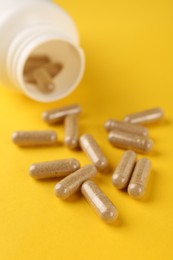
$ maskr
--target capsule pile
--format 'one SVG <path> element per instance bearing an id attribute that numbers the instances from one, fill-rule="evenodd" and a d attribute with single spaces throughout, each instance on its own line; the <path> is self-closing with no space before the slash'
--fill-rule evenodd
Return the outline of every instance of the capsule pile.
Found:
<path id="1" fill-rule="evenodd" d="M 81 107 L 76 104 L 54 109 L 44 112 L 42 115 L 43 120 L 50 125 L 55 124 L 64 124 L 65 132 L 64 144 L 71 150 L 81 149 L 91 161 L 92 164 L 81 166 L 78 160 L 74 158 L 67 158 L 59 160 L 44 162 L 40 162 L 32 164 L 29 169 L 30 176 L 35 179 L 62 178 L 55 186 L 55 194 L 58 198 L 67 199 L 79 190 L 84 197 L 102 220 L 108 223 L 114 222 L 118 217 L 118 211 L 116 207 L 98 186 L 94 180 L 98 173 L 109 172 L 110 169 L 108 160 L 96 139 L 91 134 L 85 133 L 79 136 L 79 115 L 81 112 Z M 136 152 L 145 154 L 151 152 L 153 145 L 153 141 L 149 137 L 149 130 L 143 126 L 163 120 L 164 115 L 163 111 L 159 108 L 155 108 L 146 111 L 126 116 L 122 122 L 114 119 L 107 120 L 105 124 L 105 128 L 108 133 L 108 141 L 115 147 L 127 150 L 123 154 L 121 159 L 113 173 L 112 178 L 113 185 L 118 189 L 127 189 L 129 195 L 135 199 L 141 199 L 145 196 L 151 171 L 151 161 L 144 157 L 138 160 Z M 56 131 L 17 131 L 12 134 L 12 139 L 15 144 L 22 147 L 57 145 L 58 139 Z M 28 70 L 31 70 L 28 63 Z M 27 74 L 27 67 L 25 71 Z"/>

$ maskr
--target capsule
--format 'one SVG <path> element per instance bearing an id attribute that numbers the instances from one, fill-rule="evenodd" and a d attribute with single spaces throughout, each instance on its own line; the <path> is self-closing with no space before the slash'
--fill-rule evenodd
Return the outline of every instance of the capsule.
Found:
<path id="1" fill-rule="evenodd" d="M 95 166 L 99 171 L 106 171 L 108 168 L 108 161 L 95 139 L 90 135 L 89 134 L 85 134 L 80 137 L 80 145 L 82 149 L 90 159 Z"/>
<path id="2" fill-rule="evenodd" d="M 24 74 L 29 73 L 33 70 L 34 70 L 41 66 L 45 65 L 45 64 L 50 62 L 50 61 L 49 57 L 48 57 L 44 55 L 34 55 L 30 56 L 26 62 L 24 69 Z"/>
<path id="3" fill-rule="evenodd" d="M 42 92 L 44 93 L 48 93 L 52 92 L 55 88 L 55 85 L 54 84 L 51 76 L 47 70 L 43 68 L 39 68 L 33 71 L 33 76 L 34 80 L 36 83 L 37 88 Z"/>
<path id="4" fill-rule="evenodd" d="M 50 110 L 47 111 L 42 114 L 43 120 L 50 124 L 61 123 L 63 122 L 66 116 L 73 114 L 79 114 L 81 111 L 81 107 L 79 105 L 75 104 L 74 104 L 72 105 L 71 105 L 63 107 Z"/>
<path id="5" fill-rule="evenodd" d="M 56 76 L 62 69 L 62 64 L 49 62 L 50 63 L 47 63 L 41 66 L 41 68 L 47 71 L 47 72 L 52 78 Z M 25 81 L 29 83 L 36 84 L 36 81 L 33 74 L 34 74 L 34 71 L 29 71 L 31 72 L 28 72 L 24 74 L 25 80 Z"/>
<path id="6" fill-rule="evenodd" d="M 142 126 L 134 124 L 128 123 L 121 121 L 114 120 L 110 119 L 111 120 L 107 120 L 105 124 L 105 129 L 109 132 L 113 130 L 117 130 L 130 133 L 137 135 L 143 136 L 146 137 L 148 136 L 148 129 Z"/>
<path id="7" fill-rule="evenodd" d="M 83 195 L 92 207 L 101 218 L 104 221 L 108 223 L 112 223 L 113 222 L 118 218 L 118 211 L 117 209 L 110 200 L 97 185 L 93 181 L 89 180 L 82 184 L 81 191 Z"/>
<path id="8" fill-rule="evenodd" d="M 82 184 L 82 183 L 91 178 L 95 177 L 97 174 L 97 169 L 92 165 L 87 165 L 66 177 L 62 180 L 56 184 L 55 189 L 55 193 L 57 197 L 64 199 L 66 199 L 78 191 Z"/>
<path id="9" fill-rule="evenodd" d="M 147 153 L 151 151 L 153 147 L 153 141 L 150 139 L 145 137 L 139 136 L 132 134 L 116 130 L 114 130 L 109 133 L 108 138 L 111 144 L 116 147 L 124 149 L 130 149 L 140 153 Z"/>
<path id="10" fill-rule="evenodd" d="M 34 178 L 35 179 L 42 179 L 58 177 L 64 177 L 76 171 L 80 168 L 80 163 L 78 160 L 71 158 L 69 159 L 57 160 L 53 161 L 36 163 L 37 164 L 32 164 L 29 169 L 30 176 Z"/>
<path id="11" fill-rule="evenodd" d="M 119 189 L 123 189 L 127 187 L 129 181 L 133 171 L 136 161 L 136 157 L 137 157 L 135 152 L 129 150 L 129 151 L 124 152 L 122 157 L 119 163 L 114 172 L 112 177 L 112 181 L 114 186 Z"/>
<path id="12" fill-rule="evenodd" d="M 57 136 L 56 132 L 52 131 L 17 131 L 13 133 L 12 138 L 13 142 L 17 145 L 22 147 L 33 146 L 48 146 L 55 145 L 57 142 Z"/>
<path id="13" fill-rule="evenodd" d="M 128 193 L 132 198 L 137 199 L 142 199 L 144 196 L 146 191 L 149 178 L 151 170 L 151 162 L 150 160 L 146 158 L 141 158 L 137 163 L 133 173 L 132 177 L 128 186 Z"/>
<path id="14" fill-rule="evenodd" d="M 127 122 L 134 124 L 148 125 L 154 123 L 160 122 L 164 117 L 164 113 L 162 109 L 160 108 L 154 108 L 152 109 L 151 109 L 136 113 L 128 115 L 124 118 L 124 121 Z"/>
<path id="15" fill-rule="evenodd" d="M 47 70 L 48 73 L 53 77 L 54 77 L 62 70 L 63 66 L 61 63 L 56 63 L 51 62 L 44 64 L 43 67 L 46 71 Z"/>
<path id="16" fill-rule="evenodd" d="M 70 149 L 76 149 L 78 147 L 79 131 L 79 124 L 78 115 L 70 115 L 65 118 L 65 139 L 64 141 L 66 146 Z"/>

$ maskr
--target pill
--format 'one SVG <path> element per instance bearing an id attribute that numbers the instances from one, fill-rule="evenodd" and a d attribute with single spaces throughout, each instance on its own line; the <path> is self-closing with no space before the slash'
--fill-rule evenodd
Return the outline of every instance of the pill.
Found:
<path id="1" fill-rule="evenodd" d="M 82 149 L 91 161 L 99 171 L 104 171 L 108 169 L 108 161 L 95 139 L 89 134 L 85 134 L 80 137 L 80 145 Z"/>
<path id="2" fill-rule="evenodd" d="M 53 161 L 36 163 L 37 164 L 32 164 L 29 169 L 30 175 L 32 177 L 36 179 L 41 179 L 59 177 L 64 177 L 72 173 L 80 168 L 80 163 L 78 160 L 71 158 L 69 159 L 57 160 Z"/>
<path id="3" fill-rule="evenodd" d="M 30 56 L 26 62 L 24 69 L 24 74 L 25 74 L 32 71 L 33 70 L 34 70 L 39 67 L 42 66 L 47 63 L 51 61 L 50 60 L 49 57 L 48 57 L 44 55 L 33 55 L 31 56 Z"/>
<path id="4" fill-rule="evenodd" d="M 112 181 L 114 186 L 119 189 L 123 189 L 127 187 L 129 181 L 133 171 L 136 161 L 136 153 L 132 151 L 128 150 L 129 151 L 124 152 L 122 157 L 114 172 L 112 176 Z"/>
<path id="5" fill-rule="evenodd" d="M 124 118 L 124 121 L 127 122 L 134 124 L 140 124 L 142 125 L 160 122 L 164 117 L 164 113 L 162 109 L 160 108 L 154 108 L 152 109 L 151 109 L 136 113 L 128 115 Z"/>
<path id="6" fill-rule="evenodd" d="M 128 193 L 132 198 L 136 199 L 140 199 L 144 197 L 146 191 L 149 178 L 151 170 L 151 162 L 150 160 L 146 158 L 143 158 L 137 161 L 136 166 L 132 175 L 130 182 L 128 186 Z"/>
<path id="7" fill-rule="evenodd" d="M 13 142 L 19 146 L 38 146 L 51 145 L 55 145 L 57 142 L 57 136 L 56 132 L 52 131 L 17 131 L 13 133 L 12 138 Z"/>
<path id="8" fill-rule="evenodd" d="M 134 134 L 144 136 L 148 136 L 148 129 L 142 126 L 135 124 L 128 123 L 121 121 L 114 120 L 110 119 L 111 120 L 107 120 L 105 124 L 105 129 L 109 132 L 115 129 L 115 130 L 119 130 L 124 132 L 128 132 Z"/>
<path id="9" fill-rule="evenodd" d="M 78 143 L 79 129 L 78 115 L 70 115 L 65 118 L 65 141 L 64 141 L 66 146 L 71 149 L 74 149 L 78 147 Z"/>
<path id="10" fill-rule="evenodd" d="M 97 185 L 93 181 L 89 180 L 82 184 L 81 191 L 83 195 L 92 207 L 101 218 L 104 221 L 108 223 L 112 223 L 113 222 L 118 218 L 118 211 L 117 209 L 110 200 Z"/>
<path id="11" fill-rule="evenodd" d="M 36 83 L 37 87 L 40 91 L 44 93 L 48 93 L 52 92 L 55 88 L 55 86 L 52 79 L 51 75 L 49 74 L 47 70 L 41 67 L 42 68 L 39 68 L 33 71 L 33 77 Z"/>
<path id="12" fill-rule="evenodd" d="M 118 147 L 124 149 L 131 149 L 136 151 L 140 153 L 147 153 L 151 151 L 153 147 L 153 142 L 151 139 L 144 137 L 128 133 L 116 130 L 113 130 L 108 134 L 108 138 L 110 142 L 113 146 Z"/>
<path id="13" fill-rule="evenodd" d="M 62 64 L 49 62 L 50 63 L 47 63 L 41 66 L 41 68 L 42 68 L 48 72 L 51 77 L 55 77 L 62 69 Z M 30 71 L 30 72 L 25 73 L 24 77 L 26 82 L 30 83 L 35 84 L 36 82 L 34 75 L 33 76 L 34 71 Z"/>
<path id="14" fill-rule="evenodd" d="M 73 114 L 79 114 L 81 111 L 81 107 L 79 105 L 75 104 L 71 105 L 70 105 L 63 107 L 54 109 L 43 112 L 42 116 L 43 120 L 50 124 L 58 123 L 62 123 L 64 120 L 66 116 Z"/>
<path id="15" fill-rule="evenodd" d="M 54 77 L 61 71 L 63 67 L 61 63 L 56 63 L 50 62 L 45 64 L 42 66 L 42 67 L 47 70 L 49 74 L 53 77 Z"/>
<path id="16" fill-rule="evenodd" d="M 55 188 L 55 192 L 56 196 L 62 198 L 62 199 L 66 199 L 79 190 L 83 182 L 87 180 L 96 176 L 97 174 L 97 170 L 94 165 L 87 165 L 66 177 L 62 180 L 56 184 Z"/>

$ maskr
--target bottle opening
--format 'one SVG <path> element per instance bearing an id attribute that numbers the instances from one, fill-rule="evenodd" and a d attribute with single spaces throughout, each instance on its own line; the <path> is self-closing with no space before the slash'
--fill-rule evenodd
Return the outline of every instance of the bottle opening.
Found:
<path id="1" fill-rule="evenodd" d="M 18 75 L 18 81 L 24 92 L 30 97 L 35 100 L 42 102 L 48 102 L 57 100 L 62 98 L 70 93 L 77 85 L 81 79 L 84 71 L 84 55 L 82 50 L 71 43 L 67 41 L 57 39 L 53 40 L 51 39 L 41 44 L 36 47 L 28 54 L 24 58 L 21 65 L 21 69 Z"/>

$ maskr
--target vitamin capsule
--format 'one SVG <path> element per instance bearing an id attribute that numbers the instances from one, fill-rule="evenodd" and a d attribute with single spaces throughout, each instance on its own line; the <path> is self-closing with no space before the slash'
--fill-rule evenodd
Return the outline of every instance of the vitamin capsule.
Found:
<path id="1" fill-rule="evenodd" d="M 101 218 L 104 221 L 108 223 L 111 223 L 115 221 L 118 217 L 118 211 L 111 201 L 110 200 L 103 192 L 93 181 L 89 180 L 82 184 L 81 191 L 83 195 L 96 212 Z"/>
<path id="2" fill-rule="evenodd" d="M 81 111 L 81 107 L 79 105 L 73 104 L 75 105 L 71 105 L 63 107 L 50 110 L 47 111 L 42 114 L 43 120 L 50 124 L 58 123 L 62 123 L 64 120 L 66 116 L 73 114 L 79 114 Z"/>
<path id="3" fill-rule="evenodd" d="M 149 177 L 151 170 L 151 161 L 146 158 L 141 158 L 137 163 L 135 168 L 131 179 L 128 188 L 128 192 L 131 197 L 135 199 L 140 199 L 144 196 L 146 191 L 149 178 Z"/>
<path id="4" fill-rule="evenodd" d="M 55 86 L 52 80 L 52 77 L 51 76 L 46 69 L 42 68 L 39 68 L 33 71 L 33 77 L 36 83 L 37 87 L 40 91 L 44 93 L 48 93 L 52 92 L 55 88 Z"/>
<path id="5" fill-rule="evenodd" d="M 25 82 L 33 84 L 36 84 L 35 78 L 33 77 L 33 73 L 31 72 L 32 73 L 28 73 L 24 75 L 24 78 Z"/>
<path id="6" fill-rule="evenodd" d="M 33 70 L 37 69 L 38 67 L 42 66 L 47 63 L 51 61 L 50 60 L 49 57 L 48 57 L 44 55 L 36 56 L 38 55 L 34 55 L 30 57 L 29 57 L 25 65 L 24 70 L 24 74 L 28 73 L 29 71 L 29 73 Z"/>
<path id="7" fill-rule="evenodd" d="M 138 135 L 145 136 L 145 137 L 148 136 L 148 129 L 142 126 L 134 124 L 128 123 L 121 121 L 113 120 L 109 119 L 111 120 L 107 120 L 105 124 L 105 129 L 109 132 L 115 129 L 115 130 L 124 131 L 122 132 L 127 132 Z"/>
<path id="8" fill-rule="evenodd" d="M 80 145 L 82 149 L 90 159 L 95 166 L 99 171 L 104 171 L 108 169 L 108 163 L 107 159 L 104 155 L 101 149 L 95 140 L 92 136 L 88 134 L 85 134 L 80 137 Z"/>
<path id="9" fill-rule="evenodd" d="M 58 63 L 49 62 L 49 63 L 44 64 L 43 67 L 46 71 L 47 70 L 48 73 L 53 77 L 54 77 L 61 71 L 63 67 L 62 64 Z"/>
<path id="10" fill-rule="evenodd" d="M 19 146 L 34 146 L 55 145 L 57 142 L 57 136 L 56 132 L 52 131 L 18 131 L 13 133 L 12 138 L 13 142 Z"/>
<path id="11" fill-rule="evenodd" d="M 42 68 L 48 72 L 48 73 L 51 77 L 55 77 L 62 69 L 62 65 L 58 63 L 54 63 L 50 62 L 48 63 L 47 63 L 41 66 L 41 68 Z M 29 71 L 31 72 L 25 73 L 24 78 L 25 76 L 25 81 L 29 83 L 36 84 L 36 82 L 35 78 L 33 74 L 34 71 Z"/>
<path id="12" fill-rule="evenodd" d="M 162 109 L 160 108 L 154 108 L 152 109 L 151 109 L 144 111 L 128 115 L 124 118 L 124 121 L 127 122 L 134 124 L 148 125 L 149 124 L 160 122 L 164 117 L 164 113 Z"/>
<path id="13" fill-rule="evenodd" d="M 78 191 L 84 181 L 85 181 L 96 176 L 97 172 L 97 169 L 92 165 L 87 165 L 66 177 L 58 183 L 56 184 L 55 188 L 55 192 L 56 196 L 61 198 L 64 199 L 68 198 L 69 197 L 77 191 Z"/>
<path id="14" fill-rule="evenodd" d="M 118 165 L 113 174 L 112 179 L 113 185 L 119 189 L 123 189 L 127 186 L 133 171 L 136 161 L 136 153 L 133 153 L 135 152 L 129 150 L 129 151 L 124 152 L 122 157 Z"/>
<path id="15" fill-rule="evenodd" d="M 35 178 L 36 179 L 41 179 L 57 177 L 64 177 L 74 172 L 80 168 L 80 164 L 78 160 L 72 158 L 72 159 L 55 160 L 55 161 L 44 162 L 33 164 L 31 165 L 29 170 L 31 177 Z"/>
<path id="16" fill-rule="evenodd" d="M 73 149 L 77 148 L 78 146 L 78 142 L 79 128 L 78 115 L 70 115 L 65 118 L 65 143 L 68 148 Z"/>
<path id="17" fill-rule="evenodd" d="M 147 153 L 151 151 L 153 147 L 153 141 L 150 139 L 145 137 L 134 135 L 129 133 L 123 132 L 116 130 L 114 130 L 109 133 L 108 138 L 110 142 L 113 146 L 118 147 L 124 149 L 131 149 L 136 151 L 140 153 Z"/>

